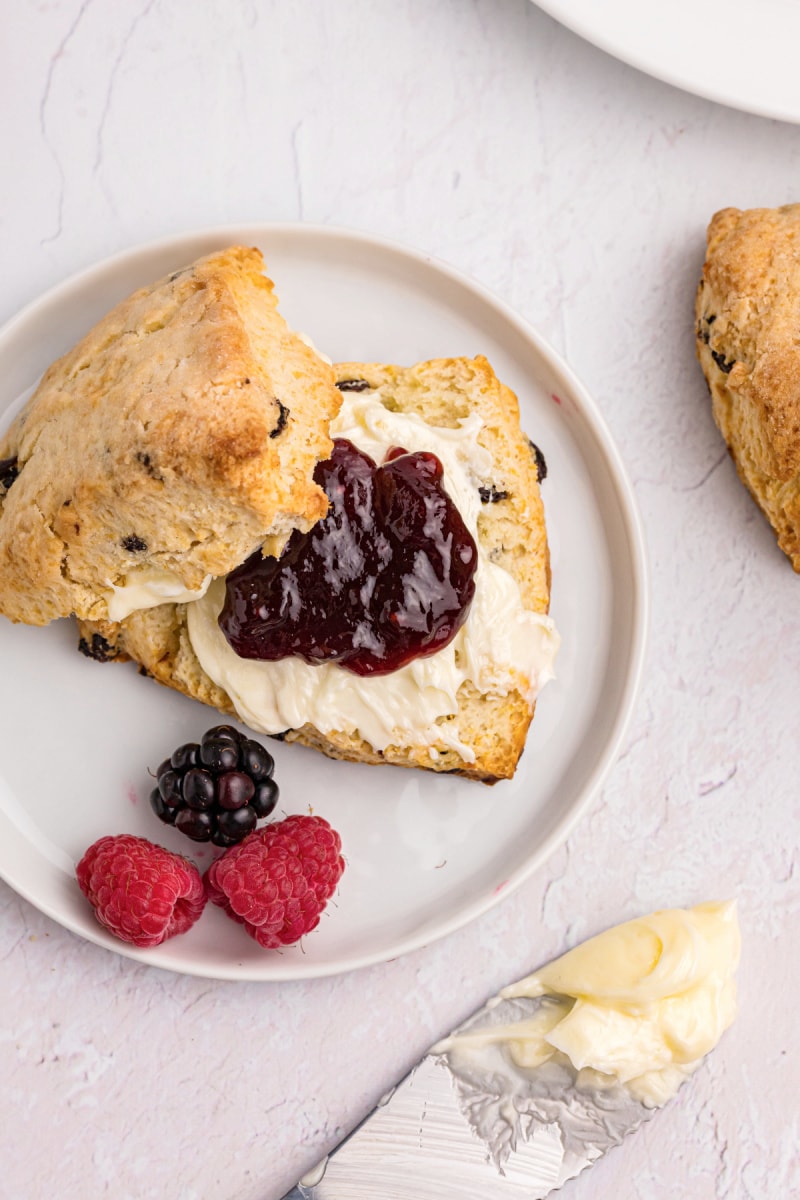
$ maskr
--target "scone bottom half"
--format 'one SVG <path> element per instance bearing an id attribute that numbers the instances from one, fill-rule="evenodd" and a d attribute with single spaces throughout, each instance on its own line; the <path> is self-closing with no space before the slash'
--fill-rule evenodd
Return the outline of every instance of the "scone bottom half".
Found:
<path id="1" fill-rule="evenodd" d="M 478 529 L 483 551 L 515 579 L 523 607 L 533 613 L 547 614 L 550 595 L 550 564 L 539 483 L 547 469 L 542 454 L 520 429 L 517 398 L 497 380 L 485 358 L 437 360 L 407 369 L 379 364 L 343 363 L 334 368 L 341 393 L 378 394 L 383 405 L 393 411 L 420 416 L 430 424 L 454 428 L 476 411 L 483 421 L 479 439 L 491 450 L 494 474 L 480 483 Z M 356 732 L 321 731 L 309 723 L 273 736 L 320 750 L 331 758 L 376 764 L 387 763 L 457 774 L 491 784 L 514 775 L 534 712 L 534 704 L 514 689 L 504 695 L 483 693 L 468 680 L 459 687 L 457 720 L 460 738 L 471 747 L 475 761 L 468 762 L 444 739 L 439 745 L 396 744 L 377 750 Z M 133 614 L 120 623 L 80 621 L 82 651 L 101 661 L 133 659 L 145 674 L 228 715 L 237 716 L 232 698 L 206 674 L 194 650 L 188 629 L 187 604 L 169 604 Z"/>
<path id="2" fill-rule="evenodd" d="M 800 574 L 800 318 L 800 203 L 773 209 L 725 209 L 714 215 L 708 228 L 706 257 L 695 303 L 695 332 L 697 355 L 710 392 L 714 419 L 724 438 L 740 478 L 773 527 L 780 547 Z"/>
<path id="3" fill-rule="evenodd" d="M 308 529 L 327 511 L 325 495 L 312 479 L 316 463 L 330 453 L 329 423 L 342 404 L 330 364 L 286 325 L 258 249 L 236 246 L 205 257 L 132 294 L 98 322 L 75 347 L 49 367 L 30 400 L 0 440 L 0 611 L 11 620 L 40 625 L 69 614 L 92 620 L 108 620 L 126 587 L 155 581 L 176 593 L 201 591 L 209 578 L 226 574 L 262 544 L 281 544 L 295 528 Z"/>

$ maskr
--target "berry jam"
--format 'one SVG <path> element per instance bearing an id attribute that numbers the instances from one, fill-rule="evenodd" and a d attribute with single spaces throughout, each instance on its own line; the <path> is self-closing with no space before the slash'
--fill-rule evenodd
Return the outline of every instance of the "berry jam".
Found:
<path id="1" fill-rule="evenodd" d="M 478 548 L 442 484 L 443 468 L 435 454 L 392 449 L 381 467 L 345 439 L 336 439 L 331 458 L 318 464 L 313 477 L 330 499 L 328 515 L 307 533 L 294 531 L 280 559 L 262 557 L 259 550 L 229 576 L 219 626 L 239 657 L 273 661 L 296 655 L 311 664 L 334 662 L 360 676 L 379 675 L 394 671 L 416 658 L 430 655 L 448 644 L 466 619 L 473 595 Z"/>

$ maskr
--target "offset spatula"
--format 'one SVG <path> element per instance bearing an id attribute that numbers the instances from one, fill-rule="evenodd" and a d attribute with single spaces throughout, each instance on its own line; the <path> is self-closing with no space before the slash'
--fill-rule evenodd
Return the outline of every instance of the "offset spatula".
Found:
<path id="1" fill-rule="evenodd" d="M 588 1090 L 576 1086 L 577 1073 L 566 1059 L 550 1060 L 532 1069 L 515 1067 L 498 1042 L 482 1052 L 477 1066 L 464 1054 L 447 1052 L 447 1039 L 433 1047 L 413 1070 L 317 1168 L 305 1176 L 283 1200 L 439 1200 L 450 1196 L 465 1200 L 539 1200 L 581 1172 L 657 1112 L 636 1101 L 622 1084 Z M 552 1000 L 544 997 L 493 1000 L 454 1032 L 459 1034 L 530 1019 Z"/>

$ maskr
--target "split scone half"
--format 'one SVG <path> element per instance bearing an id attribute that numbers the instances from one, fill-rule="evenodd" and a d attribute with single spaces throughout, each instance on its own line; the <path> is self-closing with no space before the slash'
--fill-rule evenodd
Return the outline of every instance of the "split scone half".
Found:
<path id="1" fill-rule="evenodd" d="M 331 451 L 328 427 L 341 402 L 330 365 L 284 322 L 259 250 L 236 246 L 208 256 L 131 295 L 90 330 L 80 343 L 48 369 L 32 397 L 0 440 L 0 614 L 36 626 L 73 613 L 84 619 L 117 621 L 136 608 L 200 596 L 212 579 L 225 574 L 261 545 L 281 544 L 294 528 L 309 529 L 327 510 L 327 498 L 313 480 L 314 465 Z"/>
<path id="2" fill-rule="evenodd" d="M 711 393 L 714 418 L 725 439 L 740 477 L 776 531 L 778 544 L 791 561 L 795 571 L 800 572 L 800 203 L 776 209 L 725 209 L 714 216 L 708 228 L 706 260 L 696 298 L 696 340 L 698 357 Z"/>
<path id="3" fill-rule="evenodd" d="M 330 757 L 368 763 L 387 763 L 457 773 L 489 783 L 512 776 L 523 749 L 539 689 L 551 677 L 559 638 L 548 612 L 550 592 L 549 552 L 539 485 L 545 461 L 520 428 L 517 397 L 498 380 L 486 359 L 439 359 L 407 368 L 377 364 L 346 363 L 335 367 L 343 407 L 330 426 L 331 437 L 347 439 L 380 464 L 392 447 L 433 452 L 444 465 L 444 485 L 479 548 L 474 595 L 466 622 L 449 645 L 385 675 L 364 678 L 331 662 L 313 665 L 293 656 L 272 663 L 240 658 L 225 639 L 217 620 L 225 595 L 225 579 L 216 579 L 202 599 L 134 612 L 119 622 L 81 622 L 85 648 L 97 647 L 100 657 L 132 658 L 159 681 L 241 720 L 256 730 L 319 749 Z"/>

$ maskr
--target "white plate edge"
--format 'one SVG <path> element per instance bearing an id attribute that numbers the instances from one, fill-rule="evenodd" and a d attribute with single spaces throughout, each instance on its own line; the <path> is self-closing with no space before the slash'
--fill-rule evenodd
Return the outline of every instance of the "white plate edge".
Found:
<path id="1" fill-rule="evenodd" d="M 777 120 L 792 124 L 800 124 L 800 98 L 796 111 L 732 95 L 725 90 L 719 91 L 705 85 L 702 80 L 684 76 L 679 69 L 669 69 L 641 52 L 612 38 L 606 37 L 598 29 L 565 9 L 564 0 L 531 0 L 534 4 L 555 21 L 598 49 L 619 61 L 658 81 L 705 100 L 736 110 L 767 119 Z"/>

